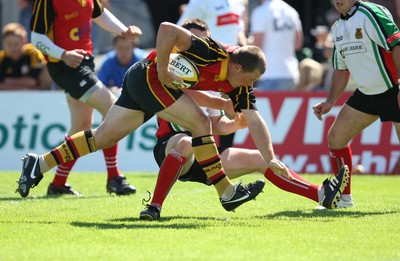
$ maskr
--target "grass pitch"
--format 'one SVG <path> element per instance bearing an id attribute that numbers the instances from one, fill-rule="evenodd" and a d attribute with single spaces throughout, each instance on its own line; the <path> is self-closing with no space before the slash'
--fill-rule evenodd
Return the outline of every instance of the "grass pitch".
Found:
<path id="1" fill-rule="evenodd" d="M 82 192 L 83 196 L 46 197 L 47 186 L 53 178 L 53 174 L 46 174 L 39 186 L 33 189 L 26 199 L 14 193 L 19 172 L 0 172 L 0 260 L 189 260 L 369 260 L 400 260 L 400 176 L 354 176 L 352 182 L 356 209 L 316 210 L 316 203 L 305 198 L 282 191 L 267 181 L 264 194 L 259 195 L 256 201 L 252 201 L 238 208 L 235 213 L 226 212 L 220 205 L 215 189 L 200 184 L 177 182 L 166 201 L 161 216 L 161 221 L 155 222 L 139 221 L 139 214 L 142 209 L 141 198 L 147 198 L 147 190 L 153 191 L 156 174 L 136 173 L 126 173 L 128 181 L 136 186 L 138 190 L 136 195 L 118 197 L 105 192 L 106 175 L 97 173 L 73 173 L 69 179 L 74 189 Z M 327 175 L 303 175 L 307 180 L 320 184 Z M 261 177 L 256 175 L 242 177 L 245 183 Z"/>

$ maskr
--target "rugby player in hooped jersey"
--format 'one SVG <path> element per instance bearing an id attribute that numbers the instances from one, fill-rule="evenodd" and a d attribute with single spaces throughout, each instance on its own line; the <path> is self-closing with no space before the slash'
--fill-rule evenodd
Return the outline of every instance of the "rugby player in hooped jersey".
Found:
<path id="1" fill-rule="evenodd" d="M 350 144 L 351 140 L 363 130 L 377 120 L 393 122 L 398 137 L 400 137 L 400 119 L 398 78 L 400 74 L 400 32 L 393 20 L 392 16 L 385 7 L 373 3 L 354 0 L 333 0 L 336 9 L 341 15 L 339 20 L 332 27 L 332 35 L 334 42 L 333 66 L 335 70 L 332 76 L 331 88 L 326 101 L 313 105 L 314 113 L 321 121 L 323 115 L 329 112 L 344 90 L 351 75 L 357 84 L 357 88 L 341 109 L 335 121 L 328 132 L 328 141 L 333 172 L 337 174 L 341 166 L 348 165 L 351 173 L 352 155 Z M 344 191 L 337 207 L 353 207 L 354 203 L 351 194 L 351 182 Z"/>

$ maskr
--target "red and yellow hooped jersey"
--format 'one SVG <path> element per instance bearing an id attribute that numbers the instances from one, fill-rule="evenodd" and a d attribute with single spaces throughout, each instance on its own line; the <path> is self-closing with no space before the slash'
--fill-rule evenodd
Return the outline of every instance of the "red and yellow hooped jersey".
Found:
<path id="1" fill-rule="evenodd" d="M 35 0 L 33 8 L 33 12 L 31 20 L 31 31 L 47 35 L 56 45 L 66 50 L 81 49 L 85 50 L 87 53 L 92 54 L 92 42 L 91 38 L 92 18 L 95 18 L 101 15 L 103 11 L 103 6 L 99 0 L 70 0 L 66 1 L 52 0 Z M 50 61 L 58 61 L 53 58 L 49 58 Z"/>

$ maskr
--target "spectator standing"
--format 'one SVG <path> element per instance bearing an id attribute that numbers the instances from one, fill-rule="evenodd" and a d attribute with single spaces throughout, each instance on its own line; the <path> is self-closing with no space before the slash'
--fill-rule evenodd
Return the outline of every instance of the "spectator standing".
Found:
<path id="1" fill-rule="evenodd" d="M 246 15 L 247 7 L 247 1 L 243 0 L 190 0 L 184 11 L 176 24 L 182 25 L 185 20 L 197 18 L 202 20 L 208 24 L 212 38 L 221 42 L 229 44 L 242 45 L 240 46 L 246 45 L 245 32 L 245 22 L 243 18 L 248 16 Z"/>
<path id="2" fill-rule="evenodd" d="M 148 53 L 144 50 L 137 47 L 137 45 L 134 40 L 127 39 L 122 36 L 118 35 L 113 38 L 113 50 L 105 54 L 100 68 L 97 74 L 100 81 L 115 94 L 119 95 L 121 91 L 122 83 L 123 78 L 126 72 L 133 64 L 142 59 L 146 57 Z"/>
<path id="3" fill-rule="evenodd" d="M 0 90 L 35 90 L 39 89 L 44 90 L 49 89 L 51 84 L 51 80 L 45 67 L 46 62 L 43 55 L 31 44 L 27 42 L 27 32 L 23 25 L 16 23 L 9 23 L 3 27 L 1 38 L 4 50 L 0 50 Z"/>
<path id="4" fill-rule="evenodd" d="M 91 34 L 92 20 L 102 28 L 112 33 L 125 36 L 132 39 L 141 35 L 141 30 L 135 26 L 127 27 L 121 22 L 97 0 L 69 1 L 67 6 L 63 1 L 53 0 L 35 0 L 33 13 L 31 21 L 32 37 L 32 43 L 49 58 L 48 66 L 50 75 L 56 84 L 65 91 L 71 116 L 71 126 L 65 139 L 68 140 L 70 135 L 92 126 L 92 119 L 93 109 L 98 110 L 104 118 L 116 99 L 114 95 L 99 81 L 94 70 L 94 61 Z M 103 149 L 108 174 L 106 188 L 108 192 L 120 195 L 132 194 L 136 192 L 136 188 L 127 183 L 124 176 L 120 173 L 117 163 L 117 157 L 118 143 Z M 53 182 L 49 185 L 47 195 L 62 194 L 80 194 L 72 189 L 66 182 L 69 174 L 76 161 L 72 160 L 58 166 Z M 67 154 L 68 159 L 75 155 Z M 78 148 L 73 145 L 75 153 Z"/>
<path id="5" fill-rule="evenodd" d="M 303 39 L 304 39 L 302 27 L 299 15 L 296 10 L 281 0 L 264 0 L 261 5 L 255 8 L 250 16 L 251 22 L 251 34 L 254 39 L 254 44 L 262 49 L 265 54 L 268 61 L 268 71 L 261 76 L 260 80 L 256 82 L 255 87 L 259 90 L 268 90 L 272 91 L 287 90 L 294 90 L 299 82 L 299 63 L 296 57 L 296 51 L 300 51 L 303 46 Z"/>

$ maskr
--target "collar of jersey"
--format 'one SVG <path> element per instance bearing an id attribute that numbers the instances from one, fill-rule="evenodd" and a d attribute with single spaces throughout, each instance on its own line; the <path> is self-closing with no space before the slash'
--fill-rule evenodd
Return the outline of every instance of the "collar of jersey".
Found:
<path id="1" fill-rule="evenodd" d="M 341 14 L 340 19 L 345 20 L 347 20 L 355 14 L 360 4 L 360 0 L 359 0 L 354 3 L 354 4 L 351 8 L 346 15 L 342 15 Z"/>

